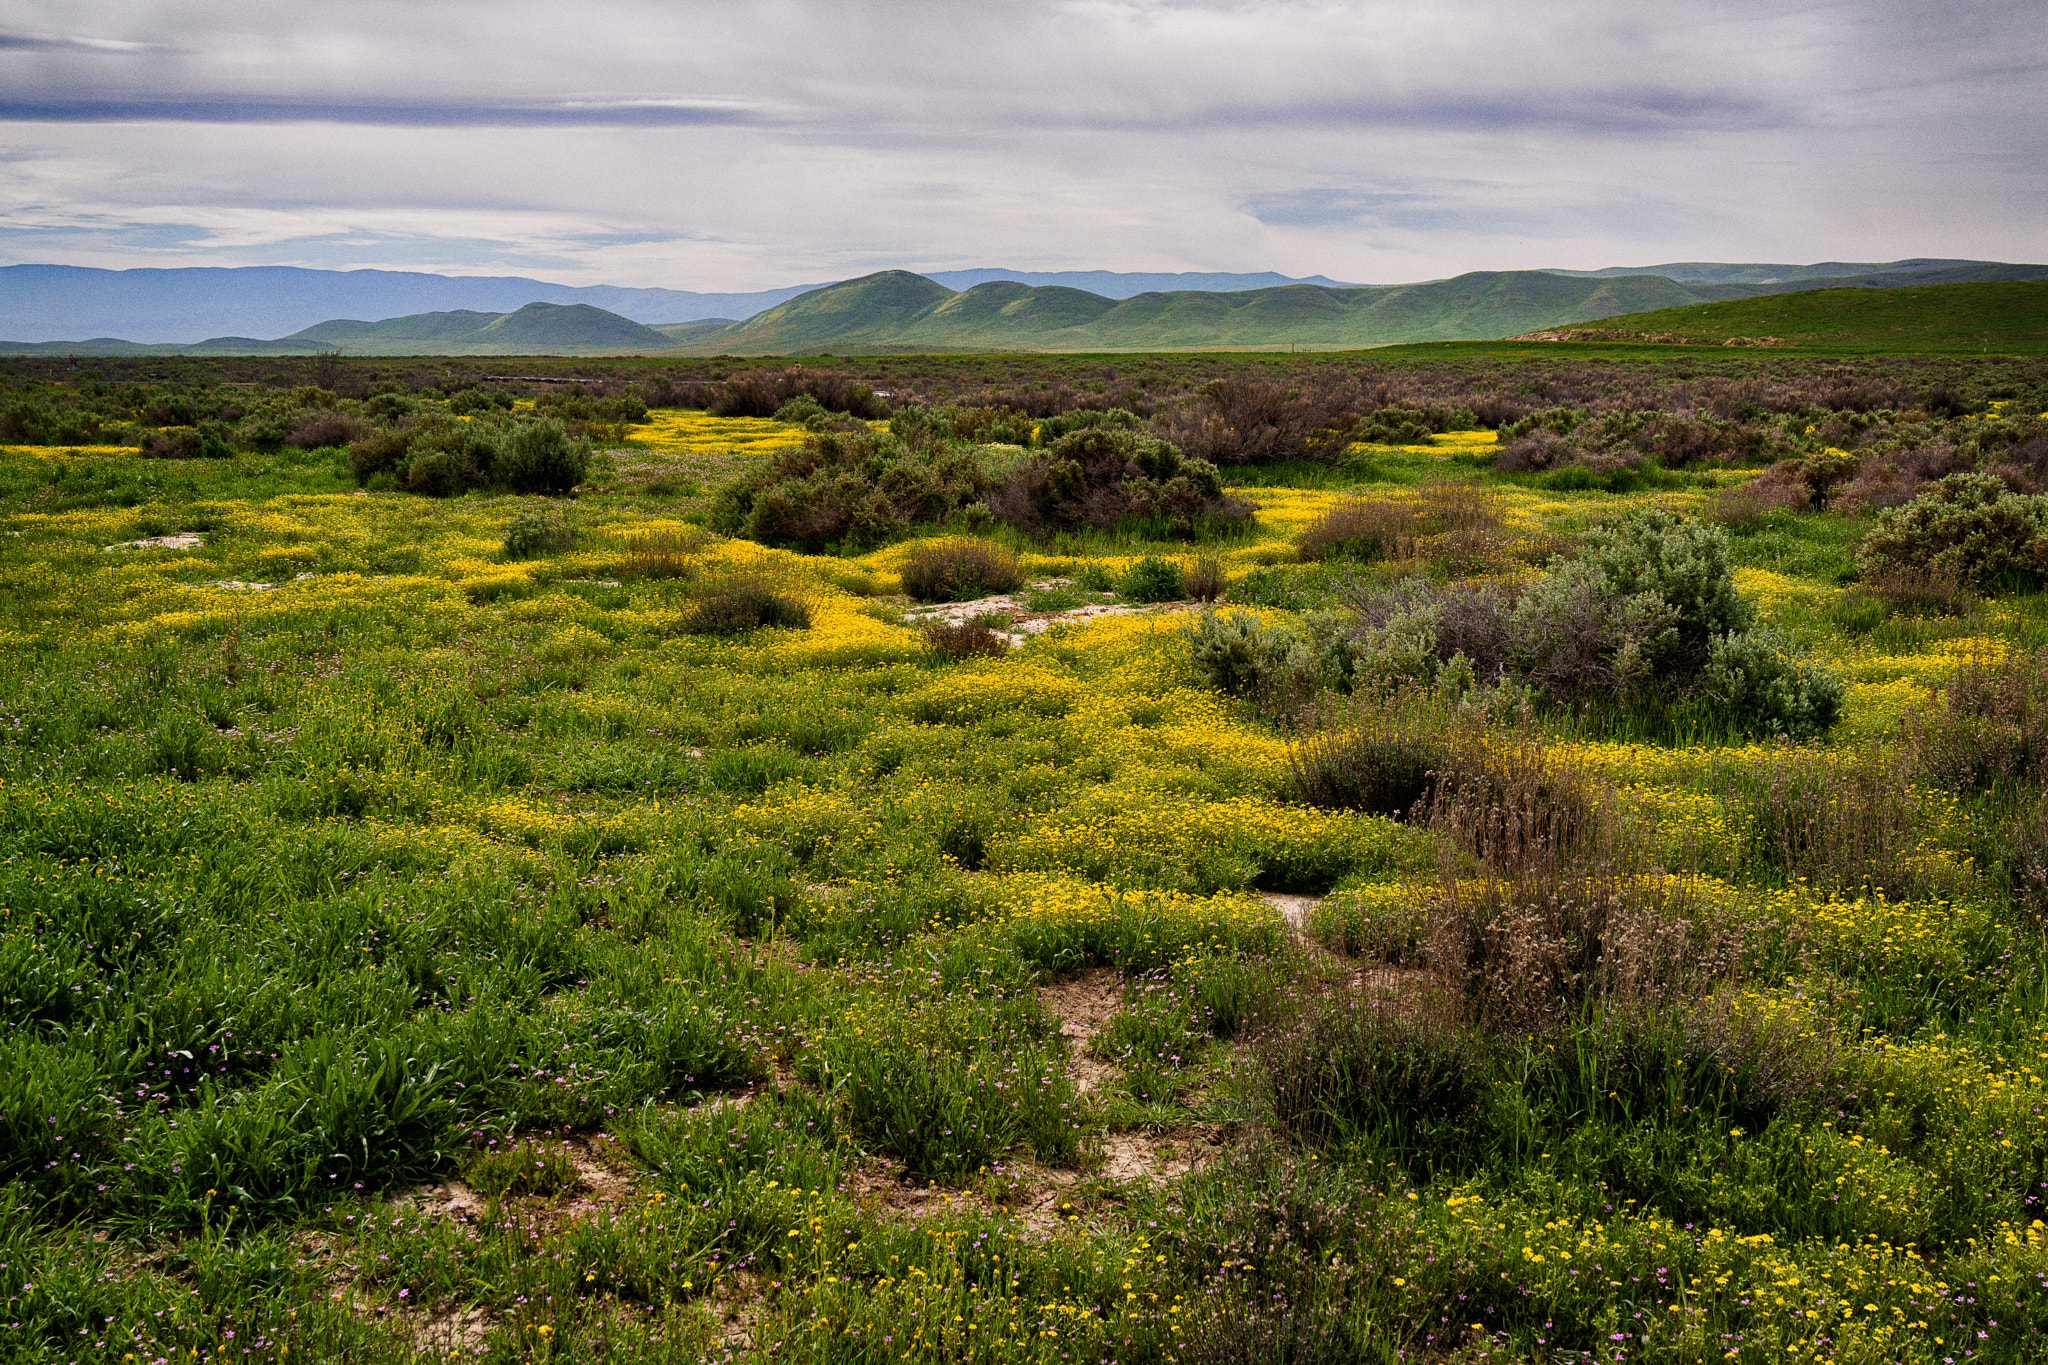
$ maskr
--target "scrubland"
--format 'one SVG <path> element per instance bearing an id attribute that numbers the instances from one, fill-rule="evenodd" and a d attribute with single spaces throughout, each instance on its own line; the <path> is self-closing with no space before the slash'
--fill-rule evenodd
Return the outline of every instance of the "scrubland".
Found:
<path id="1" fill-rule="evenodd" d="M 1186 390 L 1126 423 L 1081 400 L 1043 415 L 997 401 L 863 408 L 871 387 L 767 388 L 751 416 L 600 394 L 551 403 L 576 498 L 503 492 L 533 397 L 314 391 L 155 428 L 130 409 L 133 444 L 7 445 L 0 464 L 0 1360 L 67 1360 L 1910 1361 L 2039 1360 L 2048 1328 L 2048 943 L 2048 515 L 2034 490 L 2048 380 L 1986 363 L 1928 393 L 1875 370 L 1727 401 L 1625 375 L 1662 407 L 1551 392 L 1482 412 L 1483 384 L 1369 407 L 1351 390 Z M 406 491 L 409 461 L 466 449 L 467 485 Z M 43 389 L 10 421 L 75 422 L 85 401 Z"/>

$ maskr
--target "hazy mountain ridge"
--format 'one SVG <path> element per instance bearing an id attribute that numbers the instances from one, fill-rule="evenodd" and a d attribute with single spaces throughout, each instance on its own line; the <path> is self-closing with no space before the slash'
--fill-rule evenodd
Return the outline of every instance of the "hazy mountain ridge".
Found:
<path id="1" fill-rule="evenodd" d="M 32 264 L 0 267 L 0 335 L 26 341 L 92 337 L 102 342 L 119 336 L 154 344 L 192 344 L 208 334 L 230 334 L 242 340 L 284 336 L 330 319 L 416 316 L 434 312 L 511 312 L 530 302 L 591 305 L 646 325 L 668 325 L 713 318 L 742 319 L 822 286 L 815 283 L 733 294 L 609 286 L 570 286 L 517 276 L 456 276 L 384 270 L 330 271 L 285 267 L 193 268 L 120 270 Z M 1166 274 L 1100 271 L 1037 273 L 981 268 L 933 273 L 929 277 L 956 289 L 1000 278 L 1042 285 L 1077 286 L 1116 299 L 1158 287 L 1240 289 L 1290 283 L 1275 272 Z M 1308 282 L 1332 283 L 1317 275 Z"/>
<path id="2" fill-rule="evenodd" d="M 1624 316 L 1851 284 L 1845 292 L 1947 283 L 1959 274 L 2006 280 L 2048 278 L 2048 267 L 1930 261 L 1872 275 L 1798 281 L 1683 283 L 1661 275 L 1603 275 L 1537 271 L 1478 272 L 1423 284 L 1377 287 L 1305 284 L 1227 291 L 1147 291 L 1119 300 L 1071 287 L 992 280 L 959 291 L 910 271 L 886 271 L 807 291 L 741 321 L 713 320 L 648 326 L 592 305 L 534 302 L 512 311 L 445 310 L 368 321 L 329 319 L 272 341 L 226 335 L 191 344 L 143 344 L 104 338 L 81 342 L 1 343 L 11 353 L 162 354 L 285 354 L 330 349 L 358 355 L 447 354 L 816 354 L 825 352 L 1162 350 L 1293 345 L 1330 348 L 1512 337 Z"/>

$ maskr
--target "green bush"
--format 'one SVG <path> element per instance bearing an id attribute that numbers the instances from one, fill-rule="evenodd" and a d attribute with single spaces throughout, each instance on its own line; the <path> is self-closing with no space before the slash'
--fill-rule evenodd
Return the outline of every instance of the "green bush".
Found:
<path id="1" fill-rule="evenodd" d="M 588 468 L 589 448 L 586 442 L 572 440 L 565 427 L 554 419 L 514 424 L 497 461 L 493 480 L 521 493 L 567 493 L 584 480 Z"/>
<path id="2" fill-rule="evenodd" d="M 994 594 L 1012 592 L 1023 585 L 1023 576 L 1016 557 L 998 545 L 970 540 L 950 539 L 920 544 L 911 551 L 900 572 L 904 592 L 918 602 L 969 601 Z"/>
<path id="3" fill-rule="evenodd" d="M 1838 719 L 1847 688 L 1836 674 L 1792 656 L 1792 642 L 1773 629 L 1757 628 L 1743 633 L 1712 637 L 1707 665 L 1698 685 L 1700 692 L 1745 733 L 1807 738 L 1824 734 Z"/>
<path id="4" fill-rule="evenodd" d="M 1234 611 L 1224 614 L 1204 610 L 1182 626 L 1182 635 L 1188 644 L 1193 671 L 1209 686 L 1230 696 L 1256 698 L 1281 691 L 1290 680 L 1313 669 L 1305 642 L 1289 630 L 1267 625 L 1249 612 Z"/>
<path id="5" fill-rule="evenodd" d="M 882 544 L 918 525 L 943 521 L 979 498 L 992 483 L 973 452 L 939 445 L 917 453 L 891 434 L 863 431 L 825 431 L 776 456 L 774 461 L 721 487 L 710 515 L 714 529 L 767 544 L 816 553 L 831 547 L 867 548 Z"/>
<path id="6" fill-rule="evenodd" d="M 147 458 L 168 459 L 224 459 L 233 456 L 233 450 L 219 425 L 214 423 L 204 423 L 198 426 L 179 428 L 156 433 L 145 441 L 140 454 Z"/>
<path id="7" fill-rule="evenodd" d="M 507 558 L 527 558 L 559 552 L 575 545 L 581 537 L 580 527 L 565 513 L 552 507 L 522 507 L 515 512 L 504 535 L 503 546 Z"/>
<path id="8" fill-rule="evenodd" d="M 1176 562 L 1153 556 L 1147 556 L 1133 563 L 1116 581 L 1116 593 L 1129 601 L 1143 603 L 1178 601 L 1186 596 L 1186 588 L 1181 568 Z"/>
<path id="9" fill-rule="evenodd" d="M 1947 576 L 1975 588 L 2005 583 L 2036 585 L 2048 580 L 2048 495 L 2014 493 L 1999 479 L 1983 474 L 1952 474 L 1901 507 L 1883 512 L 1857 552 L 1859 564 L 1868 575 L 1909 568 Z"/>
<path id="10" fill-rule="evenodd" d="M 449 396 L 447 403 L 450 412 L 459 415 L 469 415 L 511 410 L 516 404 L 510 393 L 500 389 L 474 386 L 459 390 Z"/>

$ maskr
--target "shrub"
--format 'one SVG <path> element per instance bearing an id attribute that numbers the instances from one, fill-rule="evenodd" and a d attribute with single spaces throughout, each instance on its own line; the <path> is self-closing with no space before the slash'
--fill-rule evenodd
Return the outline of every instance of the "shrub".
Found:
<path id="1" fill-rule="evenodd" d="M 304 449 L 348 446 L 367 437 L 371 431 L 370 425 L 358 417 L 326 409 L 318 409 L 304 413 L 291 427 L 285 441 L 292 446 Z"/>
<path id="2" fill-rule="evenodd" d="M 146 439 L 140 453 L 145 458 L 168 459 L 224 459 L 232 457 L 234 452 L 216 424 L 208 423 L 195 427 L 185 427 L 159 432 Z"/>
<path id="3" fill-rule="evenodd" d="M 710 514 L 715 529 L 765 543 L 816 553 L 831 546 L 868 547 L 882 544 L 916 525 L 944 521 L 993 485 L 973 452 L 940 446 L 918 454 L 891 434 L 864 431 L 819 433 L 797 448 L 780 452 L 774 461 L 721 487 Z"/>
<path id="4" fill-rule="evenodd" d="M 587 443 L 572 439 L 561 422 L 550 419 L 515 423 L 496 462 L 493 479 L 519 493 L 567 493 L 587 477 L 589 450 Z"/>
<path id="5" fill-rule="evenodd" d="M 1942 688 L 1938 702 L 1909 710 L 1904 722 L 1919 771 L 1949 790 L 1966 794 L 2023 783 L 2048 783 L 2048 648 L 1995 661 L 1970 661 L 1956 670 Z"/>
<path id="6" fill-rule="evenodd" d="M 1313 1144 L 1359 1144 L 1426 1163 L 1448 1157 L 1459 1144 L 1453 1135 L 1491 1087 L 1494 1077 L 1493 1051 L 1482 1036 L 1429 1013 L 1416 1013 L 1354 994 L 1318 1001 L 1291 1027 L 1258 1040 L 1260 1066 L 1277 1121 L 1302 1140 Z"/>
<path id="7" fill-rule="evenodd" d="M 489 484 L 501 458 L 500 433 L 493 429 L 471 424 L 450 423 L 415 429 L 395 470 L 400 484 L 406 491 L 436 496 L 448 496 Z"/>
<path id="8" fill-rule="evenodd" d="M 448 397 L 447 404 L 450 412 L 459 415 L 465 415 L 512 410 L 516 402 L 510 393 L 500 389 L 472 386 L 456 391 Z"/>
<path id="9" fill-rule="evenodd" d="M 1015 556 L 1001 547 L 988 543 L 957 538 L 923 543 L 912 549 L 901 570 L 903 591 L 918 602 L 971 601 L 991 594 L 1012 592 L 1023 585 L 1023 576 Z"/>
<path id="10" fill-rule="evenodd" d="M 1226 588 L 1226 575 L 1222 561 L 1214 555 L 1202 555 L 1195 558 L 1183 574 L 1185 590 L 1189 599 L 1206 603 L 1213 603 L 1223 596 Z"/>
<path id="11" fill-rule="evenodd" d="M 770 417 L 798 395 L 809 397 L 827 411 L 873 420 L 887 415 L 887 406 L 868 383 L 839 371 L 794 366 L 782 371 L 748 370 L 717 386 L 708 397 L 707 409 L 716 416 Z"/>
<path id="12" fill-rule="evenodd" d="M 1191 456 L 1219 464 L 1268 464 L 1292 461 L 1328 462 L 1340 459 L 1353 441 L 1358 416 L 1346 407 L 1346 396 L 1332 385 L 1311 385 L 1306 392 L 1263 380 L 1239 377 L 1216 380 L 1202 387 L 1193 402 L 1183 405 L 1159 424 L 1164 435 Z"/>
<path id="13" fill-rule="evenodd" d="M 1026 532 L 1071 531 L 1086 527 L 1110 530 L 1128 518 L 1144 520 L 1160 538 L 1197 539 L 1250 521 L 1252 505 L 1223 494 L 1219 471 L 1206 460 L 1184 458 L 1174 445 L 1121 428 L 1090 427 L 1061 436 L 1043 453 L 1014 466 L 985 501 L 997 518 Z"/>
<path id="14" fill-rule="evenodd" d="M 1858 550 L 1858 562 L 1867 574 L 1906 568 L 1954 576 L 1957 581 L 1977 588 L 2008 581 L 2037 584 L 2048 580 L 2048 495 L 2017 495 L 1997 478 L 1978 474 L 1952 474 L 1901 507 L 1882 513 Z"/>
<path id="15" fill-rule="evenodd" d="M 704 635 L 735 635 L 766 626 L 806 629 L 810 624 L 810 612 L 802 602 L 775 593 L 761 584 L 743 582 L 724 587 L 701 599 L 681 626 L 686 633 Z"/>
<path id="16" fill-rule="evenodd" d="M 1305 642 L 1290 630 L 1266 624 L 1250 612 L 1232 611 L 1225 615 L 1206 609 L 1181 626 L 1182 638 L 1188 642 L 1192 669 L 1207 685 L 1228 695 L 1259 700 L 1262 707 L 1283 704 L 1283 699 L 1304 691 L 1313 673 L 1313 659 Z"/>
<path id="17" fill-rule="evenodd" d="M 1711 637 L 1707 664 L 1697 688 L 1735 727 L 1750 735 L 1777 735 L 1801 740 L 1825 734 L 1838 718 L 1847 687 L 1833 672 L 1792 657 L 1792 642 L 1774 630 L 1757 628 L 1745 632 Z"/>
<path id="18" fill-rule="evenodd" d="M 975 657 L 993 657 L 1007 654 L 1009 644 L 987 624 L 978 620 L 948 622 L 926 621 L 919 630 L 926 647 L 955 661 Z"/>
<path id="19" fill-rule="evenodd" d="M 348 464 L 351 475 L 361 483 L 374 474 L 395 472 L 409 449 L 412 433 L 398 429 L 384 429 L 375 431 L 352 442 L 348 448 Z"/>
<path id="20" fill-rule="evenodd" d="M 1746 529 L 1755 527 L 1769 513 L 1779 510 L 1801 511 L 1812 504 L 1812 492 L 1800 477 L 1798 461 L 1786 460 L 1739 484 L 1722 489 L 1710 501 L 1708 515 L 1720 523 Z"/>
<path id="21" fill-rule="evenodd" d="M 1099 429 L 1143 432 L 1145 421 L 1130 410 L 1118 408 L 1075 408 L 1045 418 L 1039 425 L 1037 433 L 1039 444 L 1050 445 L 1062 437 L 1077 431 Z"/>
<path id="22" fill-rule="evenodd" d="M 1878 569 L 1866 577 L 1865 584 L 1891 610 L 1911 617 L 1943 617 L 1966 616 L 1975 611 L 1979 603 L 1978 595 L 1963 584 L 1954 573 L 1905 567 Z"/>
<path id="23" fill-rule="evenodd" d="M 1154 556 L 1147 556 L 1136 561 L 1117 579 L 1115 589 L 1119 596 L 1133 602 L 1150 603 L 1182 600 L 1185 594 L 1185 585 L 1181 568 L 1176 562 Z"/>
<path id="24" fill-rule="evenodd" d="M 524 507 L 516 511 L 508 524 L 503 541 L 504 551 L 508 558 L 525 558 L 560 552 L 572 547 L 581 537 L 581 529 L 572 519 L 559 510 L 548 507 Z"/>
<path id="25" fill-rule="evenodd" d="M 1306 804 L 1401 817 L 1430 798 L 1446 753 L 1429 732 L 1382 711 L 1350 725 L 1318 733 L 1290 750 L 1289 764 L 1294 796 Z"/>

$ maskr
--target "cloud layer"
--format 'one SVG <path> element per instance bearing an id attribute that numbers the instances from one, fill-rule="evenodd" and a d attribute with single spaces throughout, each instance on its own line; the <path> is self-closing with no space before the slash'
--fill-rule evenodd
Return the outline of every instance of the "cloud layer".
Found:
<path id="1" fill-rule="evenodd" d="M 326 6 L 163 0 L 52 5 L 0 0 L 0 259 L 108 266 L 283 264 L 534 274 L 572 282 L 738 290 L 895 267 L 1280 271 L 1379 282 L 1537 265 L 1584 267 L 1675 260 L 1884 260 L 1923 254 L 2040 261 L 2048 186 L 2048 13 L 2034 0 L 2005 3 L 1704 3 L 1656 13 L 1639 3 L 1026 3 L 972 6 L 862 0 L 743 3 L 375 3 Z"/>

